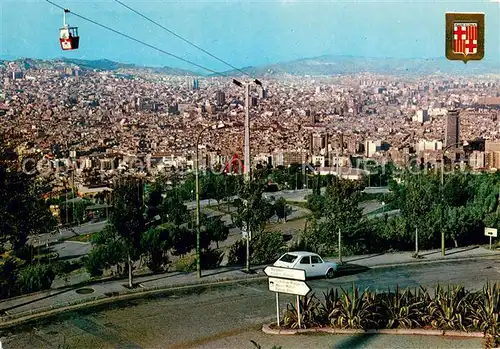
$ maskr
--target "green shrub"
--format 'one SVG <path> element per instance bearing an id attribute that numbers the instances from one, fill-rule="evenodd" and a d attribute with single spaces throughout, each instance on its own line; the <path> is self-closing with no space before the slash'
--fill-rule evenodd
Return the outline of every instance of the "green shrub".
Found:
<path id="1" fill-rule="evenodd" d="M 366 290 L 362 292 L 353 286 L 351 291 L 332 289 L 323 294 L 325 299 L 321 301 L 313 295 L 309 297 L 303 297 L 300 302 L 301 312 L 301 324 L 303 328 L 330 326 L 334 328 L 364 329 L 375 328 L 433 328 L 443 330 L 481 331 L 485 333 L 487 346 L 492 347 L 498 344 L 498 333 L 500 294 L 500 286 L 487 284 L 480 292 L 469 292 L 462 286 L 436 287 L 432 297 L 423 286 L 413 292 L 408 289 L 402 291 L 397 287 L 394 292 L 377 293 Z M 288 304 L 284 316 L 283 327 L 298 328 L 297 310 L 293 304 Z"/>
<path id="2" fill-rule="evenodd" d="M 252 248 L 251 259 L 252 264 L 256 264 L 257 265 L 270 263 L 276 261 L 286 250 L 285 243 L 281 232 L 273 231 L 264 231 L 264 232 L 257 234 L 252 238 L 251 243 Z"/>
<path id="3" fill-rule="evenodd" d="M 196 255 L 187 255 L 182 257 L 175 263 L 174 267 L 177 272 L 189 272 L 196 271 Z"/>
<path id="4" fill-rule="evenodd" d="M 9 257 L 4 260 L 1 260 L 0 267 L 0 298 L 6 298 L 10 297 L 16 292 L 17 272 L 17 265 L 16 258 L 12 257 Z"/>
<path id="5" fill-rule="evenodd" d="M 98 252 L 97 250 L 100 246 L 96 246 L 87 256 L 87 257 L 84 263 L 86 269 L 89 274 L 93 277 L 102 276 L 104 271 L 104 267 L 101 256 Z"/>
<path id="6" fill-rule="evenodd" d="M 210 248 L 201 252 L 201 268 L 204 269 L 214 269 L 220 266 L 224 256 L 224 254 L 222 251 L 215 249 L 210 249 Z"/>
<path id="7" fill-rule="evenodd" d="M 50 289 L 50 288 L 55 277 L 55 274 L 52 266 L 44 264 L 34 264 L 26 267 L 21 270 L 18 276 L 18 287 L 22 293 L 29 293 L 36 292 L 41 290 Z"/>
<path id="8" fill-rule="evenodd" d="M 238 239 L 231 247 L 228 256 L 228 265 L 241 265 L 245 264 L 246 258 L 246 239 Z M 250 246 L 250 254 L 252 254 L 253 250 L 252 246 Z"/>
<path id="9" fill-rule="evenodd" d="M 54 261 L 58 259 L 59 258 L 59 254 L 55 252 L 50 252 L 50 253 L 38 255 L 34 256 L 33 261 L 33 263 L 44 263 L 42 264 L 49 263 L 50 261 Z"/>

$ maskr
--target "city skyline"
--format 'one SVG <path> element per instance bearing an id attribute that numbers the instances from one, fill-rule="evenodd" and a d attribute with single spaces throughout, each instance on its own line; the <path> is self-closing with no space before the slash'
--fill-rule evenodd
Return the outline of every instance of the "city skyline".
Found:
<path id="1" fill-rule="evenodd" d="M 322 2 L 290 2 L 276 1 L 264 3 L 231 1 L 227 2 L 165 3 L 150 2 L 126 4 L 237 67 L 261 66 L 326 55 L 383 58 L 444 58 L 445 12 L 484 12 L 486 19 L 486 62 L 500 62 L 500 39 L 494 29 L 500 27 L 500 3 L 485 0 L 453 3 L 404 3 L 397 1 L 382 3 L 367 2 L 357 3 L 350 1 L 340 3 Z M 130 63 L 147 66 L 168 66 L 201 72 L 197 68 L 107 31 L 70 14 L 67 19 L 69 23 L 80 28 L 81 48 L 73 52 L 61 52 L 58 41 L 58 30 L 62 24 L 62 11 L 46 2 L 21 1 L 17 3 L 1 0 L 2 24 L 0 31 L 0 56 L 9 59 L 24 57 L 50 59 L 62 57 L 94 60 L 104 58 L 119 62 Z M 204 54 L 111 0 L 88 3 L 75 2 L 71 4 L 61 3 L 77 13 L 191 61 L 217 71 L 229 71 L 229 67 Z M 33 40 L 33 28 L 37 28 L 37 40 Z M 481 66 L 485 62 L 474 62 L 474 66 Z"/>

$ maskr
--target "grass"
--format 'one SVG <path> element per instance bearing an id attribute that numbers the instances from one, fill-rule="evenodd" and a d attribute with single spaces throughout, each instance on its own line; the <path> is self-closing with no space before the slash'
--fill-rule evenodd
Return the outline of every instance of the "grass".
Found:
<path id="1" fill-rule="evenodd" d="M 72 237 L 66 240 L 67 241 L 84 242 L 90 242 L 91 239 L 94 234 L 97 234 L 95 233 L 91 233 L 89 234 L 84 235 L 80 235 L 73 237 Z"/>
<path id="2" fill-rule="evenodd" d="M 307 220 L 307 217 L 298 217 L 295 219 L 287 220 L 287 222 L 283 223 L 271 223 L 267 224 L 266 229 L 284 232 L 288 232 L 292 230 L 298 230 L 302 231 L 305 227 L 305 224 Z"/>
<path id="3" fill-rule="evenodd" d="M 301 208 L 308 209 L 307 205 L 308 203 L 304 201 L 305 202 L 299 201 L 295 201 L 287 200 L 287 202 L 289 205 L 296 206 Z"/>

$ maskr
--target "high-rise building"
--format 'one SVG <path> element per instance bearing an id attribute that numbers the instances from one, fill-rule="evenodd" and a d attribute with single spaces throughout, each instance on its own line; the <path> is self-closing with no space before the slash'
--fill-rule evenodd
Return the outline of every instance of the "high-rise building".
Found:
<path id="1" fill-rule="evenodd" d="M 222 91 L 217 91 L 216 96 L 217 105 L 220 106 L 224 105 L 225 103 L 225 93 Z"/>
<path id="2" fill-rule="evenodd" d="M 455 148 L 460 139 L 460 124 L 459 111 L 453 109 L 448 111 L 446 118 L 446 126 L 445 143 L 446 147 Z"/>
<path id="3" fill-rule="evenodd" d="M 193 79 L 193 90 L 198 90 L 199 88 L 199 80 L 197 79 Z"/>
<path id="4" fill-rule="evenodd" d="M 251 107 L 253 107 L 257 106 L 258 102 L 258 98 L 254 96 L 252 96 L 251 99 Z"/>
<path id="5" fill-rule="evenodd" d="M 469 159 L 469 165 L 474 169 L 480 169 L 485 167 L 486 163 L 486 156 L 485 152 L 479 151 L 473 151 L 470 156 Z"/>
<path id="6" fill-rule="evenodd" d="M 500 151 L 500 141 L 494 141 L 486 140 L 485 143 L 485 151 L 492 152 L 496 151 Z"/>
<path id="7" fill-rule="evenodd" d="M 265 89 L 264 88 L 260 88 L 259 90 L 258 88 L 259 94 L 259 98 L 264 99 L 266 98 L 267 94 Z"/>
<path id="8" fill-rule="evenodd" d="M 310 136 L 310 151 L 311 155 L 314 155 L 319 154 L 319 153 L 324 146 L 324 137 L 320 135 L 311 133 Z"/>

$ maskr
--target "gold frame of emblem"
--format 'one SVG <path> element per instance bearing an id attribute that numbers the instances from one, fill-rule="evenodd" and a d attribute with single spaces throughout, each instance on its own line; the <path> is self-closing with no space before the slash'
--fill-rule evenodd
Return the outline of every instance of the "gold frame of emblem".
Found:
<path id="1" fill-rule="evenodd" d="M 484 46 L 485 20 L 485 13 L 446 13 L 446 30 L 445 55 L 448 60 L 460 60 L 466 63 L 470 60 L 480 60 L 484 58 L 485 52 Z M 477 23 L 478 29 L 477 49 L 477 53 L 466 55 L 462 53 L 455 53 L 453 50 L 453 43 L 454 39 L 453 34 L 454 22 L 469 23 Z"/>

